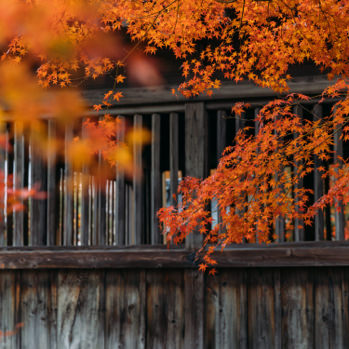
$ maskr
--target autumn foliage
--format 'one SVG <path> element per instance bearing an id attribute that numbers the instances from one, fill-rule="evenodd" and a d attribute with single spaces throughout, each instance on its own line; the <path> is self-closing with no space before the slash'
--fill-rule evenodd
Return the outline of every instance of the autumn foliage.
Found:
<path id="1" fill-rule="evenodd" d="M 233 146 L 226 149 L 216 172 L 207 179 L 186 178 L 180 186 L 183 197 L 181 206 L 164 209 L 160 212 L 160 220 L 168 232 L 167 237 L 177 242 L 182 241 L 190 232 L 199 230 L 205 237 L 205 245 L 212 244 L 209 250 L 246 239 L 250 241 L 267 242 L 273 240 L 272 226 L 276 218 L 282 216 L 286 224 L 286 231 L 291 231 L 297 218 L 310 225 L 315 212 L 329 203 L 348 202 L 348 166 L 344 158 L 334 165 L 321 168 L 322 176 L 331 178 L 332 185 L 330 191 L 313 205 L 309 203 L 309 190 L 297 187 L 297 182 L 313 170 L 314 155 L 325 162 L 333 157 L 333 135 L 342 130 L 344 141 L 348 139 L 349 24 L 349 2 L 345 0 L 272 0 L 268 1 L 246 0 L 154 0 L 150 1 L 110 0 L 39 0 L 15 1 L 1 0 L 0 5 L 0 45 L 2 52 L 0 67 L 1 118 L 3 122 L 10 118 L 16 121 L 18 130 L 32 130 L 39 146 L 58 151 L 63 148 L 59 138 L 53 143 L 44 137 L 44 125 L 41 121 L 42 114 L 56 118 L 62 130 L 86 112 L 86 104 L 76 88 L 87 79 L 94 79 L 105 74 L 114 74 L 114 86 L 94 108 L 108 114 L 108 108 L 123 97 L 118 88 L 128 77 L 139 74 L 136 78 L 143 84 L 149 83 L 144 72 L 149 66 L 145 57 L 166 49 L 182 62 L 183 81 L 178 90 L 189 98 L 205 92 L 209 96 L 224 78 L 235 83 L 247 79 L 262 87 L 268 87 L 279 93 L 287 94 L 290 65 L 312 62 L 334 80 L 334 84 L 316 98 L 321 102 L 333 99 L 335 106 L 329 114 L 319 120 L 303 120 L 294 110 L 309 98 L 295 94 L 271 102 L 262 109 L 257 117 L 260 127 L 257 136 L 251 136 L 249 132 L 239 132 Z M 132 173 L 132 145 L 138 138 L 149 139 L 149 135 L 140 130 L 131 131 L 127 142 L 119 143 L 120 121 L 107 116 L 102 122 L 85 121 L 86 139 L 72 139 L 70 158 L 78 170 L 84 162 L 94 168 L 95 154 L 101 152 L 110 163 Z M 217 199 L 222 221 L 212 229 L 207 203 L 213 198 Z M 232 111 L 232 115 L 240 115 L 244 106 L 240 104 Z M 155 71 L 151 76 L 158 82 L 162 80 Z M 206 254 L 206 264 L 214 263 Z"/>

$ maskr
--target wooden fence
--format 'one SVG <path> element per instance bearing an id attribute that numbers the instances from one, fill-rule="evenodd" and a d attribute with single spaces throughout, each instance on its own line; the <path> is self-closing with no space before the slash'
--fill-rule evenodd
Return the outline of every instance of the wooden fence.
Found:
<path id="1" fill-rule="evenodd" d="M 183 246 L 167 248 L 163 244 L 156 217 L 159 208 L 170 203 L 182 176 L 206 177 L 216 166 L 218 159 L 225 146 L 231 143 L 236 132 L 245 125 L 254 127 L 254 114 L 272 95 L 264 90 L 244 87 L 224 90 L 213 99 L 188 101 L 159 98 L 150 102 L 142 94 L 137 98 L 126 98 L 123 105 L 110 111 L 114 115 L 120 115 L 131 125 L 148 127 L 152 132 L 152 144 L 142 150 L 134 146 L 134 162 L 145 171 L 142 182 L 125 178 L 121 172 L 110 177 L 103 188 L 90 175 L 88 183 L 81 180 L 81 174 L 73 172 L 67 158 L 67 148 L 64 158 L 57 162 L 52 154 L 44 161 L 36 158 L 31 138 L 17 132 L 15 124 L 7 123 L 7 133 L 14 150 L 2 149 L 0 165 L 5 174 L 14 173 L 13 180 L 5 176 L 4 187 L 32 186 L 39 182 L 48 197 L 44 200 L 31 199 L 27 204 L 27 210 L 6 214 L 7 196 L 3 198 L 4 208 L 0 239 L 0 342 L 0 348 L 243 348 L 345 348 L 349 347 L 348 328 L 349 244 L 345 241 L 345 207 L 337 211 L 330 207 L 318 213 L 314 228 L 299 228 L 301 221 L 286 242 L 283 222 L 274 225 L 278 239 L 270 246 L 244 244 L 233 246 L 215 255 L 218 262 L 218 277 L 209 277 L 198 272 L 194 256 L 195 249 L 200 243 L 200 236 L 191 235 Z M 314 201 L 329 187 L 316 169 L 310 178 L 299 184 L 314 189 Z M 232 103 L 243 98 L 252 105 L 246 115 L 229 117 Z M 331 104 L 308 104 L 303 117 L 320 116 L 328 111 Z M 297 84 L 304 93 L 317 93 L 323 86 L 310 81 Z M 334 138 L 336 155 L 347 156 L 348 151 L 340 138 Z M 66 128 L 64 137 L 67 141 L 81 134 L 81 129 Z M 47 120 L 47 134 L 53 137 L 58 130 L 54 120 Z M 73 178 L 73 191 L 68 190 L 67 178 Z M 87 92 L 92 100 L 99 96 L 94 92 Z M 23 322 L 23 327 L 3 335 Z M 331 161 L 338 161 L 335 155 Z"/>

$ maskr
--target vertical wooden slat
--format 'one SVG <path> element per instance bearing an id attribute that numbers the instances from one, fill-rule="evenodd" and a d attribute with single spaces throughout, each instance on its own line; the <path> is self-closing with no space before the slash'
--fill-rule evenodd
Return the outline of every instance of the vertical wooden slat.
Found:
<path id="1" fill-rule="evenodd" d="M 294 231 L 294 237 L 295 241 L 303 241 L 304 239 L 304 221 L 300 218 L 296 217 L 294 222 L 295 226 Z M 300 176 L 295 184 L 294 191 L 300 190 L 303 186 L 303 178 Z M 297 105 L 296 107 L 295 105 L 293 112 L 301 118 L 302 118 L 303 114 L 303 110 L 301 106 Z M 299 197 L 296 192 L 295 195 L 295 208 L 297 213 L 299 213 L 300 208 L 298 202 L 299 204 Z M 298 173 L 300 164 L 298 160 L 294 160 L 294 173 L 296 174 Z M 294 139 L 298 138 L 299 135 L 296 133 L 294 133 Z"/>
<path id="2" fill-rule="evenodd" d="M 317 169 L 323 165 L 323 164 L 319 157 L 315 155 L 314 158 L 314 201 L 316 202 L 324 193 L 323 189 L 324 185 L 323 179 L 321 177 L 321 172 Z M 319 209 L 315 217 L 315 241 L 324 240 L 324 215 L 323 211 Z M 314 121 L 321 119 L 322 115 L 322 105 L 316 104 L 313 108 L 312 112 Z"/>
<path id="3" fill-rule="evenodd" d="M 263 270 L 263 274 L 259 270 L 254 270 L 249 273 L 248 302 L 248 318 L 249 348 L 261 349 L 280 348 L 279 344 L 281 335 L 279 327 L 281 320 L 278 306 L 280 302 L 280 294 L 276 286 L 279 279 L 279 270 Z"/>
<path id="4" fill-rule="evenodd" d="M 190 348 L 203 349 L 204 347 L 204 274 L 197 270 L 184 270 L 184 319 L 185 323 L 184 340 L 184 348 Z"/>
<path id="5" fill-rule="evenodd" d="M 8 177 L 7 169 L 8 149 L 8 134 L 7 130 L 3 130 L 5 138 L 5 145 L 0 148 L 0 174 L 1 186 L 3 186 L 4 190 L 3 194 L 0 198 L 0 246 L 7 246 L 7 225 L 6 227 L 7 215 L 6 208 L 7 204 L 6 200 L 7 198 L 6 193 Z M 3 126 L 6 128 L 6 125 Z"/>
<path id="6" fill-rule="evenodd" d="M 295 269 L 284 270 L 281 271 L 281 286 L 282 290 L 281 297 L 281 304 L 283 312 L 282 325 L 282 348 L 314 348 L 314 308 L 312 272 L 307 270 Z"/>
<path id="7" fill-rule="evenodd" d="M 57 173 L 56 158 L 56 154 L 54 144 L 56 137 L 56 124 L 54 120 L 48 120 L 48 141 L 47 168 L 47 201 L 46 199 L 47 207 L 47 245 L 52 246 L 56 244 L 58 231 L 59 221 L 59 177 Z"/>
<path id="8" fill-rule="evenodd" d="M 151 244 L 158 244 L 161 242 L 161 238 L 159 224 L 157 217 L 157 211 L 161 208 L 162 202 L 162 183 L 161 179 L 160 158 L 160 149 L 161 145 L 160 141 L 161 123 L 161 116 L 158 114 L 152 114 L 152 132 L 151 155 Z"/>
<path id="9" fill-rule="evenodd" d="M 208 316 L 209 323 L 205 322 L 206 326 L 205 332 L 207 340 L 205 344 L 206 348 L 228 349 L 233 348 L 247 348 L 247 323 L 246 319 L 247 313 L 247 304 L 245 301 L 246 284 L 245 283 L 245 274 L 243 270 L 235 270 L 233 278 L 231 270 L 220 270 L 216 277 L 207 276 L 206 289 L 205 295 L 211 295 L 209 298 L 206 296 L 205 305 L 209 310 L 213 305 L 212 314 L 208 314 L 207 309 L 205 315 Z M 207 336 L 208 332 L 212 335 Z"/>
<path id="10" fill-rule="evenodd" d="M 57 348 L 104 348 L 104 333 L 105 305 L 104 274 L 102 271 L 58 271 L 57 288 Z"/>
<path id="11" fill-rule="evenodd" d="M 178 137 L 179 133 L 179 126 L 178 121 L 179 123 L 178 114 L 176 113 L 171 113 L 170 116 L 170 155 L 169 153 L 170 159 L 170 204 L 174 206 L 177 204 L 177 200 L 175 198 L 177 195 L 178 181 L 179 159 L 179 141 Z"/>
<path id="12" fill-rule="evenodd" d="M 335 201 L 335 230 L 336 234 L 335 239 L 338 240 L 344 240 L 345 238 L 344 234 L 345 228 L 344 206 L 342 201 Z M 342 125 L 338 126 L 334 133 L 334 163 L 342 167 L 343 160 L 342 162 L 343 156 L 343 141 L 341 137 L 342 133 Z"/>
<path id="13" fill-rule="evenodd" d="M 2 331 L 2 334 L 8 333 L 16 330 L 16 325 L 18 324 L 18 320 L 17 316 L 18 312 L 18 295 L 16 291 L 19 285 L 17 284 L 18 278 L 20 271 L 0 271 L 0 331 Z M 8 349 L 19 348 L 15 345 L 19 343 L 19 334 L 17 333 L 11 336 L 2 336 L 0 339 L 0 349 Z"/>
<path id="14" fill-rule="evenodd" d="M 115 203 L 115 228 L 114 237 L 116 245 L 125 245 L 126 229 L 126 204 L 125 179 L 124 174 L 121 168 L 117 166 L 116 171 L 116 178 Z M 126 122 L 124 117 L 119 117 L 119 128 L 117 134 L 117 139 L 120 143 L 124 141 L 125 131 Z"/>
<path id="15" fill-rule="evenodd" d="M 25 173 L 25 152 L 24 145 L 25 147 L 22 125 L 17 121 L 14 126 L 14 164 L 13 189 L 19 189 L 24 187 L 24 183 L 25 179 L 24 177 Z M 25 215 L 24 210 L 21 210 L 13 213 L 13 246 L 23 246 L 24 240 L 24 219 Z M 24 201 L 18 200 L 22 203 Z"/>
<path id="16" fill-rule="evenodd" d="M 314 273 L 314 293 L 315 313 L 314 326 L 315 340 L 314 347 L 317 349 L 328 348 L 332 349 L 343 348 L 347 348 L 344 344 L 344 333 L 348 331 L 347 324 L 344 320 L 343 315 L 344 304 L 342 302 L 342 279 L 343 275 L 341 269 L 324 269 L 319 273 Z"/>
<path id="17" fill-rule="evenodd" d="M 136 172 L 135 172 L 133 176 L 133 196 L 132 198 L 134 206 L 134 220 L 133 224 L 134 228 L 134 241 L 131 240 L 133 244 L 140 245 L 144 240 L 144 236 L 142 236 L 143 228 L 143 187 L 141 177 L 140 179 Z M 134 164 L 134 168 L 140 171 L 144 170 L 143 169 L 142 152 L 141 139 L 140 142 L 134 142 L 133 147 Z M 138 115 L 134 115 L 134 120 L 133 127 L 136 129 L 141 129 L 143 126 L 143 119 L 142 115 Z"/>
<path id="18" fill-rule="evenodd" d="M 183 319 L 184 309 L 183 278 L 182 272 L 174 271 L 163 273 L 156 271 L 147 271 L 146 280 L 147 280 L 146 317 L 147 329 L 146 340 L 146 348 L 184 348 L 184 317 Z"/>
<path id="19" fill-rule="evenodd" d="M 89 221 L 90 213 L 89 206 L 90 200 L 89 185 L 89 178 L 87 165 L 83 165 L 82 169 L 81 180 L 81 230 L 80 228 L 81 236 L 81 245 L 85 246 L 89 245 L 89 227 L 90 229 Z M 82 139 L 87 138 L 86 129 L 84 126 L 84 121 L 83 119 L 82 128 Z"/>
<path id="20" fill-rule="evenodd" d="M 106 184 L 103 179 L 102 184 L 100 179 L 98 179 L 97 192 L 97 245 L 103 246 L 106 242 Z M 99 175 L 102 176 L 103 161 L 102 154 L 99 152 L 98 157 Z"/>
<path id="21" fill-rule="evenodd" d="M 68 159 L 68 155 L 69 149 L 70 144 L 73 139 L 73 132 L 72 125 L 67 125 L 65 131 L 65 157 L 64 180 L 64 201 L 63 234 L 63 242 L 64 246 L 69 246 L 73 245 L 73 202 L 72 185 L 71 187 L 73 173 L 72 171 L 72 167 Z"/>
<path id="22" fill-rule="evenodd" d="M 226 143 L 227 125 L 227 121 L 226 116 L 227 118 L 226 111 L 224 110 L 218 110 L 217 113 L 217 140 L 216 144 L 217 150 L 216 155 L 217 153 L 217 165 L 227 144 Z"/>
<path id="23" fill-rule="evenodd" d="M 56 349 L 56 322 L 57 312 L 56 273 L 44 271 L 22 271 L 21 276 L 20 312 L 21 320 L 24 325 L 21 331 L 21 348 L 25 349 L 40 348 Z"/>
<path id="24" fill-rule="evenodd" d="M 36 199 L 34 198 L 30 200 L 30 234 L 29 245 L 34 246 L 39 246 L 46 245 L 47 234 L 46 229 L 47 226 L 46 221 L 47 214 L 46 209 L 46 200 L 42 199 Z M 30 142 L 31 172 L 30 174 L 31 178 L 31 186 L 37 190 L 47 192 L 46 183 L 46 167 L 44 166 L 43 157 L 44 156 L 43 152 L 35 142 L 37 137 L 36 133 L 32 129 Z"/>
<path id="25" fill-rule="evenodd" d="M 133 270 L 134 271 L 106 271 L 106 293 L 105 297 L 106 301 L 105 305 L 106 309 L 105 324 L 105 348 L 145 348 L 145 335 L 146 325 L 145 321 L 146 307 L 145 301 L 146 297 L 145 272 Z"/>
<path id="26" fill-rule="evenodd" d="M 200 178 L 205 178 L 208 174 L 208 116 L 206 112 L 204 103 L 187 103 L 185 106 L 185 150 L 186 154 L 185 165 L 185 175 Z M 185 243 L 187 248 L 195 248 L 201 245 L 202 241 L 202 236 L 197 232 L 192 232 L 186 239 Z"/>

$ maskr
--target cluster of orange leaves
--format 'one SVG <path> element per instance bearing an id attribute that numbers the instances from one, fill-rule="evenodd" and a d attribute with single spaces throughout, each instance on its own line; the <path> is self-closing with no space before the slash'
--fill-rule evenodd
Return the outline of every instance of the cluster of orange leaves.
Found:
<path id="1" fill-rule="evenodd" d="M 307 225 L 311 225 L 315 215 L 329 204 L 339 209 L 338 203 L 349 204 L 349 161 L 339 157 L 337 162 L 333 162 L 334 154 L 333 145 L 335 132 L 342 131 L 342 139 L 349 141 L 348 115 L 349 98 L 336 102 L 330 114 L 318 120 L 308 120 L 300 116 L 297 108 L 303 109 L 311 114 L 315 112 L 307 109 L 305 102 L 311 98 L 298 94 L 291 94 L 285 98 L 270 102 L 261 109 L 256 119 L 259 124 L 259 132 L 252 136 L 248 129 L 240 130 L 235 139 L 235 145 L 226 148 L 215 172 L 207 178 L 202 180 L 188 177 L 181 182 L 179 189 L 182 198 L 179 205 L 162 208 L 159 212 L 160 221 L 166 229 L 167 242 L 181 243 L 192 232 L 203 234 L 204 242 L 200 252 L 202 252 L 200 269 L 215 266 L 216 262 L 212 256 L 214 252 L 229 245 L 244 242 L 257 243 L 269 243 L 278 239 L 275 233 L 275 221 L 281 217 L 285 223 L 286 240 L 293 241 L 294 222 L 303 222 Z M 311 201 L 312 190 L 299 185 L 304 177 L 314 172 L 314 157 L 327 164 L 319 169 L 322 179 L 329 177 L 332 184 L 328 192 L 315 202 Z M 348 89 L 349 85 L 342 81 L 325 91 L 323 97 L 336 96 L 340 93 L 347 93 L 343 88 Z M 216 200 L 220 221 L 213 226 L 210 205 L 211 200 Z M 240 102 L 233 110 L 241 113 L 243 106 Z"/>

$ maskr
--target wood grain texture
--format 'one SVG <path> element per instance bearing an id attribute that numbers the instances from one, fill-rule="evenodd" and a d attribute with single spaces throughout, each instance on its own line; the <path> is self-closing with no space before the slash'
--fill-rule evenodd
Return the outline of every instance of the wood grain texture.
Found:
<path id="1" fill-rule="evenodd" d="M 62 248 L 38 248 L 34 249 L 26 248 L 0 248 L 0 269 L 50 269 L 65 268 L 69 269 L 98 268 L 114 268 L 118 269 L 127 268 L 183 268 L 196 269 L 197 265 L 194 261 L 192 251 L 180 248 L 168 249 L 164 245 L 158 246 L 123 248 L 105 248 L 101 249 L 76 247 L 68 249 Z M 349 266 L 349 247 L 347 242 L 320 242 L 318 243 L 288 244 L 288 243 L 265 247 L 248 246 L 241 248 L 227 248 L 222 252 L 213 253 L 218 268 L 260 268 L 281 267 L 332 266 Z"/>
<path id="2" fill-rule="evenodd" d="M 262 272 L 255 270 L 249 272 L 248 293 L 248 338 L 249 348 L 263 349 L 264 348 L 279 348 L 279 338 L 281 337 L 280 328 L 278 322 L 281 320 L 279 316 L 280 308 L 278 308 L 280 295 L 278 292 L 277 285 L 279 278 L 279 271 L 274 269 Z"/>
<path id="3" fill-rule="evenodd" d="M 220 348 L 224 349 L 235 348 L 247 348 L 247 310 L 246 287 L 246 273 L 242 270 L 235 270 L 232 274 L 232 270 L 220 270 L 217 276 L 214 277 L 208 276 L 205 288 L 205 305 L 206 311 L 205 315 L 206 319 L 205 326 L 206 339 L 205 348 Z"/>
<path id="4" fill-rule="evenodd" d="M 57 307 L 56 276 L 58 274 L 45 271 L 23 271 L 21 274 L 20 286 L 21 290 L 20 295 L 20 311 L 21 321 L 24 325 L 20 333 L 21 341 L 21 348 L 25 349 L 40 348 L 56 349 L 57 335 L 56 331 Z"/>
<path id="5" fill-rule="evenodd" d="M 184 348 L 192 348 L 203 349 L 204 347 L 204 274 L 196 270 L 184 270 L 184 319 L 185 323 L 184 338 Z"/>
<path id="6" fill-rule="evenodd" d="M 190 176 L 198 178 L 205 178 L 208 174 L 208 117 L 204 103 L 187 103 L 185 107 L 185 150 L 186 154 L 185 163 L 185 176 Z M 192 232 L 186 239 L 185 243 L 187 248 L 196 248 L 202 244 L 202 236 L 197 232 Z"/>
<path id="7" fill-rule="evenodd" d="M 147 328 L 146 339 L 147 337 L 146 347 L 155 349 L 170 348 L 184 348 L 184 303 L 183 280 L 183 273 L 179 271 L 164 271 L 162 274 L 155 271 L 147 271 L 146 279 L 147 289 L 147 316 L 146 320 Z"/>
<path id="8" fill-rule="evenodd" d="M 63 271 L 58 272 L 57 291 L 57 348 L 90 348 L 92 349 L 104 347 L 104 306 L 105 302 L 104 295 L 104 272 L 86 271 L 73 271 L 69 272 Z"/>
<path id="9" fill-rule="evenodd" d="M 118 348 L 123 349 L 134 348 L 145 349 L 145 301 L 146 297 L 145 278 L 145 271 L 135 272 L 123 272 L 108 271 L 106 274 L 106 287 L 105 296 L 106 302 L 105 327 L 106 339 L 105 344 L 106 348 Z"/>
<path id="10" fill-rule="evenodd" d="M 344 333 L 348 331 L 347 323 L 343 318 L 343 311 L 344 307 L 342 295 L 342 281 L 343 279 L 342 270 L 332 270 L 325 268 L 321 272 L 314 274 L 314 288 L 315 318 L 314 323 L 315 343 L 315 347 L 320 349 L 324 348 L 328 348 L 332 349 L 337 348 L 348 348 L 348 342 L 344 343 L 345 338 Z"/>
<path id="11" fill-rule="evenodd" d="M 15 272 L 1 271 L 0 274 L 0 332 L 1 330 L 0 347 L 2 349 L 11 349 L 19 347 L 20 342 L 19 333 L 10 333 L 15 331 L 16 325 L 19 321 L 18 317 L 19 293 L 17 290 L 18 286 L 19 277 L 20 271 Z"/>
<path id="12" fill-rule="evenodd" d="M 15 123 L 14 128 L 14 150 L 13 175 L 13 189 L 19 189 L 24 188 L 25 184 L 25 143 L 24 136 L 22 132 L 22 125 L 19 123 Z M 23 246 L 24 242 L 25 224 L 25 210 L 20 210 L 13 213 L 13 246 Z M 23 199 L 18 202 L 23 204 Z"/>
<path id="13" fill-rule="evenodd" d="M 305 349 L 314 347 L 314 308 L 313 285 L 313 272 L 308 270 L 289 269 L 281 271 L 281 306 L 283 310 L 282 327 L 282 347 L 287 348 L 294 348 Z"/>

